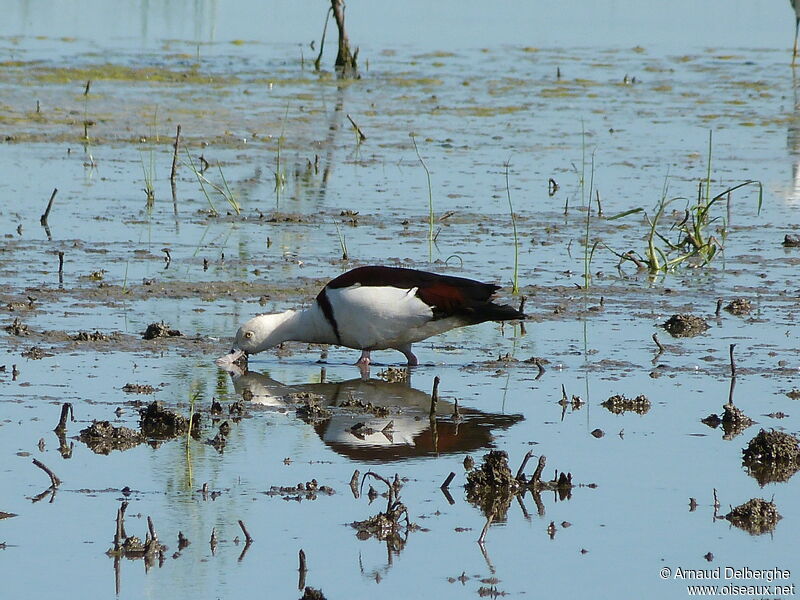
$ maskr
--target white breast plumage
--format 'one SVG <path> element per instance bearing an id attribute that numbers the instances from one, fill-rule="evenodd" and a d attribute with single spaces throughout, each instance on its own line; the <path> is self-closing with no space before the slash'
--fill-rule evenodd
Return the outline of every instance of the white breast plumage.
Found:
<path id="1" fill-rule="evenodd" d="M 347 288 L 327 289 L 326 293 L 336 321 L 342 344 L 350 347 L 362 349 L 386 349 L 409 343 L 408 335 L 411 331 L 421 327 L 433 319 L 433 310 L 416 296 L 416 288 L 404 289 L 387 286 L 352 286 Z"/>

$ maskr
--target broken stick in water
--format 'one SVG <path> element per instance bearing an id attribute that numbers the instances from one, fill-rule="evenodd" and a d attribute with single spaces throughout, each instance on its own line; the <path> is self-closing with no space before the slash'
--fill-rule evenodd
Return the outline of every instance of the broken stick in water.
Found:
<path id="1" fill-rule="evenodd" d="M 250 544 L 254 541 L 253 539 L 246 528 L 245 524 L 244 524 L 243 520 L 238 520 L 238 523 L 243 532 L 245 536 L 246 544 Z"/>
<path id="2" fill-rule="evenodd" d="M 534 455 L 533 451 L 529 450 L 523 458 L 522 462 L 518 470 L 516 475 L 516 479 L 518 480 L 522 477 L 525 468 L 528 462 Z"/>
<path id="3" fill-rule="evenodd" d="M 71 419 L 73 422 L 75 421 L 72 404 L 67 402 L 62 405 L 60 417 L 59 421 L 57 425 L 53 430 L 57 433 L 61 433 L 66 432 L 66 427 L 68 419 L 71 415 Z"/>
<path id="4" fill-rule="evenodd" d="M 173 158 L 170 177 L 170 181 L 174 184 L 176 176 L 177 166 L 178 162 L 178 158 L 179 144 L 181 132 L 181 125 L 178 123 L 175 140 L 173 147 L 174 149 Z"/>
<path id="5" fill-rule="evenodd" d="M 430 415 L 431 417 L 435 416 L 437 401 L 438 403 L 438 389 L 440 381 L 440 376 L 435 376 L 433 384 L 432 395 L 431 393 Z"/>
<path id="6" fill-rule="evenodd" d="M 482 546 L 484 545 L 485 538 L 489 528 L 494 518 L 494 514 L 490 513 L 479 537 L 478 542 L 479 545 Z"/>
<path id="7" fill-rule="evenodd" d="M 361 129 L 355 122 L 348 113 L 346 116 L 350 122 L 357 133 L 359 143 L 365 141 L 367 138 Z"/>
<path id="8" fill-rule="evenodd" d="M 454 478 L 456 474 L 454 472 L 450 472 L 450 473 L 440 487 L 442 490 L 447 489 Z"/>
<path id="9" fill-rule="evenodd" d="M 664 352 L 665 351 L 665 347 L 663 345 L 659 340 L 656 333 L 655 332 L 652 336 L 653 341 L 654 341 L 658 348 L 658 354 L 660 354 Z"/>
<path id="10" fill-rule="evenodd" d="M 55 475 L 53 471 L 36 458 L 33 459 L 33 464 L 47 473 L 51 480 L 51 488 L 55 489 L 61 484 L 61 480 Z"/>
<path id="11" fill-rule="evenodd" d="M 305 582 L 307 570 L 306 559 L 305 553 L 303 549 L 299 549 L 299 566 L 298 573 L 299 571 L 298 589 L 303 590 L 305 587 Z"/>
<path id="12" fill-rule="evenodd" d="M 40 216 L 40 222 L 42 226 L 47 227 L 48 223 L 48 218 L 54 202 L 54 200 L 58 191 L 55 187 L 48 202 L 45 212 Z"/>

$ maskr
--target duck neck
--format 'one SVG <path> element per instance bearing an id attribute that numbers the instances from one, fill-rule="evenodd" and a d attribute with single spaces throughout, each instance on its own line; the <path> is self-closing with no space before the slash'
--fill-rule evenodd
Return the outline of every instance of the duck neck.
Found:
<path id="1" fill-rule="evenodd" d="M 336 343 L 332 330 L 315 301 L 310 307 L 302 310 L 291 310 L 286 312 L 287 316 L 279 328 L 279 334 L 283 341 L 294 341 L 310 343 L 321 343 L 325 344 Z"/>

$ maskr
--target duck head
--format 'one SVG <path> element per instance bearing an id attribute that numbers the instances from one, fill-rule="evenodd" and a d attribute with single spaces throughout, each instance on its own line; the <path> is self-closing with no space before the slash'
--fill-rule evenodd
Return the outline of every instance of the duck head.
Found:
<path id="1" fill-rule="evenodd" d="M 229 353 L 221 357 L 216 361 L 217 365 L 224 367 L 250 355 L 259 353 L 287 341 L 285 326 L 287 320 L 294 311 L 287 311 L 283 313 L 265 314 L 259 315 L 244 323 L 237 331 L 233 345 Z"/>

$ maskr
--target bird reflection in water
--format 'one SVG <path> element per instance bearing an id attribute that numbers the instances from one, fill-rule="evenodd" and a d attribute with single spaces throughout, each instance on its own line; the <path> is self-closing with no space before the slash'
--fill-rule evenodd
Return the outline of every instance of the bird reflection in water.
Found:
<path id="1" fill-rule="evenodd" d="M 320 419 L 309 419 L 310 424 L 325 444 L 337 453 L 357 461 L 382 463 L 426 455 L 466 453 L 492 446 L 493 432 L 507 429 L 525 417 L 518 414 L 499 414 L 461 407 L 452 402 L 439 399 L 434 416 L 430 414 L 431 394 L 410 386 L 410 382 L 388 382 L 381 379 L 354 379 L 346 381 L 286 385 L 273 379 L 269 375 L 255 372 L 231 371 L 231 377 L 237 394 L 256 404 L 279 407 L 297 407 L 299 398 L 312 396 L 331 413 Z"/>

